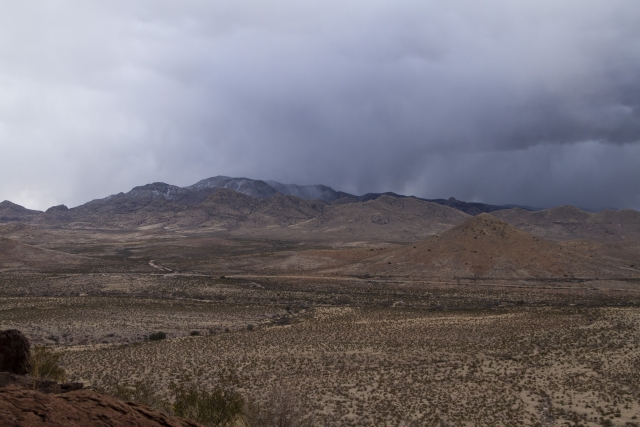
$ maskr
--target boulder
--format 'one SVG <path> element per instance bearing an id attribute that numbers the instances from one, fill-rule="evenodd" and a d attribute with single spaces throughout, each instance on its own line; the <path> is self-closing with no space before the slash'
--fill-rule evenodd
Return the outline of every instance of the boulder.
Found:
<path id="1" fill-rule="evenodd" d="M 4 371 L 20 375 L 27 374 L 29 362 L 30 348 L 30 344 L 27 338 L 18 330 L 2 330 L 0 333 L 0 371 Z"/>

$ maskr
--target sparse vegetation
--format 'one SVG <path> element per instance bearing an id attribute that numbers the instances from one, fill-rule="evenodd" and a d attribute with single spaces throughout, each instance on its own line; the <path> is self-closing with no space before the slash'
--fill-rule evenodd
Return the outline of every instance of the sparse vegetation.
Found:
<path id="1" fill-rule="evenodd" d="M 274 388 L 267 395 L 266 401 L 262 404 L 251 403 L 245 406 L 244 413 L 244 423 L 246 427 L 313 427 L 318 424 L 315 417 L 304 408 L 296 397 L 293 390 L 282 388 Z"/>
<path id="2" fill-rule="evenodd" d="M 207 427 L 229 427 L 234 426 L 241 422 L 244 418 L 243 410 L 245 406 L 245 402 L 242 396 L 237 391 L 230 387 L 226 387 L 222 385 L 217 385 L 210 391 L 192 384 L 171 384 L 169 388 L 173 397 L 173 403 L 172 407 L 174 414 L 186 418 L 196 421 Z"/>
<path id="3" fill-rule="evenodd" d="M 30 362 L 29 375 L 35 378 L 49 380 L 59 382 L 66 382 L 66 371 L 59 365 L 60 361 L 61 355 L 44 346 L 34 346 L 31 351 Z"/>
<path id="4" fill-rule="evenodd" d="M 128 401 L 133 401 L 145 404 L 157 410 L 170 414 L 172 411 L 171 404 L 158 393 L 158 384 L 153 380 L 148 378 L 141 380 L 129 382 L 130 381 L 121 381 L 112 377 L 106 377 L 97 389 L 103 392 L 118 397 L 123 400 Z"/>
<path id="5" fill-rule="evenodd" d="M 503 260 L 494 265 L 495 254 L 463 242 L 482 243 L 491 229 L 474 227 L 472 239 L 430 244 L 372 241 L 332 240 L 323 235 L 313 242 L 293 242 L 201 230 L 174 235 L 169 227 L 90 234 L 80 230 L 50 229 L 39 243 L 29 240 L 30 245 L 81 255 L 91 263 L 33 271 L 6 271 L 0 275 L 0 327 L 21 329 L 36 348 L 45 344 L 69 377 L 128 400 L 141 402 L 168 413 L 179 413 L 207 423 L 242 423 L 250 427 L 330 425 L 383 427 L 431 426 L 470 427 L 635 425 L 639 414 L 640 297 L 636 270 L 625 270 L 624 276 L 604 278 L 567 270 L 556 276 L 524 274 Z M 582 256 L 580 264 L 622 266 L 637 265 L 637 241 L 623 240 L 609 244 L 562 241 L 552 245 L 565 260 Z M 534 274 L 542 261 L 554 263 L 561 258 L 528 251 L 525 245 L 540 239 L 516 233 L 522 260 Z M 427 258 L 444 264 L 433 276 L 427 276 L 421 262 Z M 238 381 L 230 386 L 219 378 L 235 371 Z M 459 267 L 446 263 L 448 251 L 455 254 Z M 590 261 L 605 246 L 608 258 Z M 29 238 L 39 230 L 15 228 Z M 443 227 L 437 239 L 448 237 Z M 435 274 L 447 270 L 449 276 Z"/>

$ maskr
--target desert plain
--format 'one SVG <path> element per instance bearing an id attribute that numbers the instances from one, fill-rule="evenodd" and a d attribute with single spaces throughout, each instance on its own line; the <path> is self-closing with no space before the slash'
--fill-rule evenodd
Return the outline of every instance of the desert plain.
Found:
<path id="1" fill-rule="evenodd" d="M 272 389 L 287 390 L 306 412 L 327 426 L 640 426 L 640 212 L 629 210 L 589 213 L 570 206 L 534 212 L 516 208 L 474 215 L 429 202 L 383 196 L 372 201 L 328 205 L 280 195 L 258 201 L 221 189 L 193 208 L 150 204 L 123 212 L 21 214 L 15 205 L 4 204 L 5 215 L 0 224 L 0 329 L 20 329 L 35 345 L 46 345 L 57 351 L 69 378 L 100 390 L 145 383 L 162 398 L 173 381 L 194 381 L 206 389 L 231 376 L 244 396 L 256 401 L 266 398 Z M 166 332 L 166 340 L 148 340 L 152 332 Z"/>

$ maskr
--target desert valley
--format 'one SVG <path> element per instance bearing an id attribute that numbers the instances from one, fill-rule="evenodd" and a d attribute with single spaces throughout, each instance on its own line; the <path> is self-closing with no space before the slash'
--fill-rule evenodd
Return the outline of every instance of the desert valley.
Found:
<path id="1" fill-rule="evenodd" d="M 628 209 L 587 212 L 568 205 L 544 210 L 461 202 L 452 198 L 431 201 L 389 193 L 357 197 L 322 186 L 303 187 L 246 179 L 215 177 L 185 188 L 155 183 L 72 208 L 57 205 L 44 212 L 29 210 L 7 201 L 0 203 L 0 329 L 20 329 L 34 345 L 52 348 L 70 380 L 116 396 L 125 389 L 144 403 L 167 402 L 171 384 L 193 382 L 206 389 L 231 376 L 238 391 L 253 402 L 265 402 L 274 391 L 284 390 L 295 399 L 297 411 L 318 425 L 353 426 L 632 426 L 640 424 L 640 212 Z M 166 339 L 149 339 L 162 331 Z"/>

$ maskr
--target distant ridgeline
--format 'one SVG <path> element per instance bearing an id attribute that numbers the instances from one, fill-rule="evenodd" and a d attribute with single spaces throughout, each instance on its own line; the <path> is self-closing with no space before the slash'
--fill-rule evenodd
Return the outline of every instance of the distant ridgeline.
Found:
<path id="1" fill-rule="evenodd" d="M 284 184 L 274 181 L 267 181 L 221 176 L 217 176 L 202 180 L 191 186 L 181 187 L 159 182 L 136 187 L 127 193 L 121 193 L 92 201 L 82 206 L 103 204 L 112 200 L 125 198 L 130 200 L 141 199 L 154 199 L 161 198 L 178 203 L 193 205 L 200 203 L 218 189 L 229 189 L 248 196 L 260 199 L 266 199 L 278 194 L 297 197 L 304 200 L 319 200 L 332 204 L 338 204 L 364 202 L 377 199 L 382 196 L 387 196 L 397 198 L 412 198 L 448 206 L 471 215 L 491 212 L 518 207 L 528 210 L 537 210 L 530 207 L 511 205 L 504 206 L 460 201 L 454 198 L 444 199 L 426 199 L 402 195 L 391 192 L 379 193 L 369 193 L 359 196 L 335 190 L 325 185 L 306 185 Z M 39 213 L 5 200 L 0 205 L 0 220 L 9 221 L 15 220 Z M 48 213 L 68 211 L 66 205 L 58 205 L 47 209 Z"/>
<path id="2" fill-rule="evenodd" d="M 363 237 L 388 241 L 415 241 L 446 230 L 465 221 L 471 216 L 489 213 L 522 230 L 553 239 L 596 238 L 610 240 L 623 240 L 633 236 L 640 236 L 640 212 L 631 209 L 609 210 L 592 213 L 568 206 L 542 210 L 511 205 L 500 206 L 460 201 L 454 198 L 430 200 L 390 193 L 371 193 L 359 196 L 335 190 L 325 185 L 311 185 L 303 186 L 267 181 L 216 176 L 186 187 L 180 187 L 162 183 L 154 183 L 136 187 L 126 193 L 120 193 L 92 201 L 70 209 L 63 205 L 53 206 L 44 212 L 28 209 L 8 201 L 0 202 L 0 223 L 4 223 L 4 229 L 33 226 L 118 229 L 133 229 L 155 227 L 170 229 L 191 229 L 232 232 L 237 235 L 274 236 L 279 233 L 277 237 L 340 238 L 358 238 Z"/>

